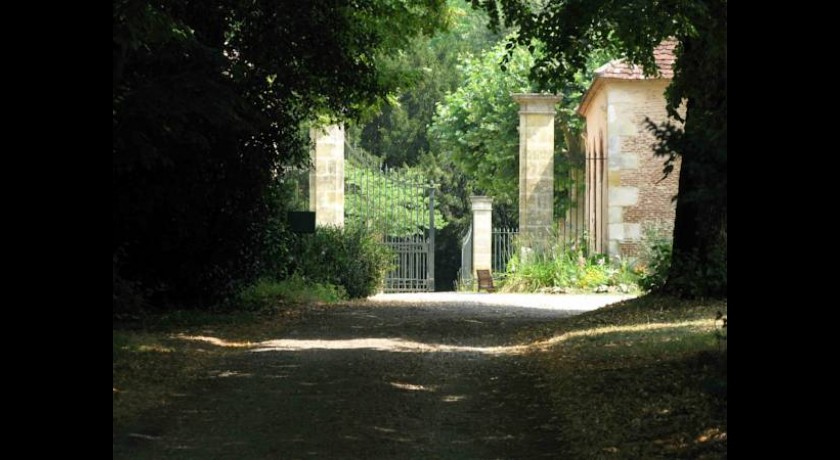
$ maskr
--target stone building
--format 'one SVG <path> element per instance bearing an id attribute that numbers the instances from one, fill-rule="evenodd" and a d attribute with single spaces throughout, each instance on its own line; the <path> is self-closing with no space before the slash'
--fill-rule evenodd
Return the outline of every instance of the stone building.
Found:
<path id="1" fill-rule="evenodd" d="M 649 118 L 657 124 L 667 120 L 664 92 L 673 77 L 674 49 L 676 41 L 665 41 L 654 52 L 660 75 L 656 77 L 645 77 L 641 68 L 621 60 L 614 60 L 597 69 L 594 80 L 582 99 L 577 112 L 586 119 L 586 171 L 585 212 L 592 250 L 614 256 L 634 256 L 643 245 L 643 237 L 647 229 L 655 229 L 671 236 L 675 213 L 674 197 L 678 188 L 679 161 L 668 178 L 662 179 L 664 158 L 655 156 L 653 148 L 657 140 L 646 127 L 645 119 Z"/>

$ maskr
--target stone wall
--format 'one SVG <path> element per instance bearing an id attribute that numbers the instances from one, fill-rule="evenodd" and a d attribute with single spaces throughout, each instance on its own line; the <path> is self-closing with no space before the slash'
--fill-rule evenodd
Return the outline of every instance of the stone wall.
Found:
<path id="1" fill-rule="evenodd" d="M 634 256 L 644 245 L 643 238 L 646 228 L 654 228 L 671 235 L 675 213 L 675 203 L 671 200 L 677 194 L 679 163 L 675 164 L 675 171 L 666 179 L 661 181 L 664 158 L 655 156 L 652 149 L 657 139 L 646 129 L 645 118 L 649 117 L 658 124 L 667 119 L 664 92 L 670 80 L 606 80 L 603 90 L 606 95 L 606 135 L 608 191 L 605 203 L 607 210 L 607 252 L 611 255 Z"/>

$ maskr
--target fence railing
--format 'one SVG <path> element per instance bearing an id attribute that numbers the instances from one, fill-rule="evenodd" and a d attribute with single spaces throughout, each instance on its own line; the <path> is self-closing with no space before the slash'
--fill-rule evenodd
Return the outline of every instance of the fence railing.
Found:
<path id="1" fill-rule="evenodd" d="M 507 271 L 507 265 L 515 251 L 514 246 L 515 237 L 518 235 L 518 229 L 505 227 L 507 228 L 493 228 L 491 236 L 491 265 L 493 276 L 496 277 Z M 461 267 L 458 273 L 458 282 L 460 286 L 465 287 L 472 286 L 473 280 L 473 267 L 472 263 L 473 257 L 473 235 L 472 228 L 468 228 L 461 238 Z"/>
<path id="2" fill-rule="evenodd" d="M 457 282 L 461 287 L 471 286 L 473 281 L 472 266 L 472 229 L 470 226 L 461 238 L 461 268 L 459 269 Z"/>
<path id="3" fill-rule="evenodd" d="M 518 228 L 493 228 L 491 239 L 492 249 L 491 257 L 492 263 L 492 272 L 494 275 L 503 273 L 507 271 L 507 265 L 509 261 L 514 254 L 514 242 L 515 238 L 518 234 Z"/>

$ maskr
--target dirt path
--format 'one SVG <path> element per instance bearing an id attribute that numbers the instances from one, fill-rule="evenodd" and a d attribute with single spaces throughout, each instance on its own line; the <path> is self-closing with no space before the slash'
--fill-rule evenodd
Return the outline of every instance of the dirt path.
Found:
<path id="1" fill-rule="evenodd" d="M 320 309 L 307 313 L 301 321 L 276 340 L 264 342 L 258 347 L 233 353 L 177 404 L 150 416 L 114 441 L 114 458 L 233 458 L 462 459 L 552 458 L 559 442 L 541 380 L 529 368 L 528 358 L 512 352 L 516 333 L 525 328 L 618 299 L 600 295 L 597 302 L 560 296 L 552 303 L 529 308 L 483 304 L 475 299 L 449 300 L 422 299 L 408 300 L 395 296 L 360 305 Z"/>

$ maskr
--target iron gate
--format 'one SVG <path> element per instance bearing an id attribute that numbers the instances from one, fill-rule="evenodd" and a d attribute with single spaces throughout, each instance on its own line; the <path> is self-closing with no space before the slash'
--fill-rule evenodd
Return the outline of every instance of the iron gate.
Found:
<path id="1" fill-rule="evenodd" d="M 345 225 L 360 225 L 365 227 L 394 252 L 393 269 L 386 275 L 384 293 L 405 292 L 429 292 L 434 290 L 435 210 L 434 198 L 435 188 L 427 183 L 418 173 L 403 169 L 392 169 L 382 165 L 376 158 L 357 150 L 346 144 L 345 179 Z"/>

